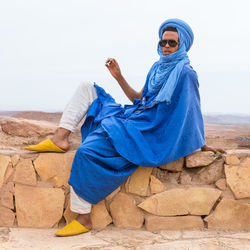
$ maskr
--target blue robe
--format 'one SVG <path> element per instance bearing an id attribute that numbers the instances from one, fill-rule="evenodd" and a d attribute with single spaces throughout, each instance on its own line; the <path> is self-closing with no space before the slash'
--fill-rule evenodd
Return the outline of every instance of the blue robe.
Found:
<path id="1" fill-rule="evenodd" d="M 102 200 L 124 182 L 136 169 L 139 165 L 145 167 L 156 167 L 173 161 L 190 154 L 205 145 L 203 120 L 200 107 L 199 85 L 196 72 L 192 69 L 190 65 L 185 65 L 182 70 L 177 84 L 171 99 L 171 103 L 161 102 L 151 107 L 147 105 L 156 97 L 147 91 L 147 86 L 149 81 L 148 76 L 142 94 L 144 100 L 135 99 L 133 105 L 126 105 L 123 107 L 115 102 L 115 100 L 100 87 L 95 84 L 98 97 L 91 105 L 88 111 L 86 119 L 81 129 L 82 137 L 82 143 L 77 151 L 73 163 L 69 183 L 77 194 L 85 200 L 93 204 L 95 204 Z"/>

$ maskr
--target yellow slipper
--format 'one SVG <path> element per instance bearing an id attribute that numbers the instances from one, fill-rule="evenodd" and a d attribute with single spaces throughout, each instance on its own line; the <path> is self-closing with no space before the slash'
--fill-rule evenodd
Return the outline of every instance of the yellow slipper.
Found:
<path id="1" fill-rule="evenodd" d="M 71 236 L 81 234 L 89 231 L 90 230 L 86 228 L 76 220 L 74 220 L 67 225 L 55 233 L 56 236 L 60 236 L 62 237 L 67 236 Z"/>
<path id="2" fill-rule="evenodd" d="M 29 146 L 25 148 L 26 150 L 42 152 L 66 152 L 66 151 L 55 145 L 50 139 L 47 139 L 38 144 L 37 145 Z"/>

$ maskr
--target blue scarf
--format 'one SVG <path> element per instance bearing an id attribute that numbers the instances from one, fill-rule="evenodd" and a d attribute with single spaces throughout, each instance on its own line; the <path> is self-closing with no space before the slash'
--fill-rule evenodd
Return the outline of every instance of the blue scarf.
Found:
<path id="1" fill-rule="evenodd" d="M 156 95 L 152 102 L 148 106 L 153 106 L 160 102 L 164 102 L 171 103 L 171 98 L 174 91 L 176 87 L 180 74 L 184 66 L 185 65 L 190 63 L 187 52 L 192 45 L 194 36 L 192 31 L 189 25 L 183 21 L 178 19 L 169 19 L 162 23 L 159 29 L 159 39 L 161 40 L 163 34 L 163 30 L 167 27 L 175 27 L 178 32 L 180 42 L 178 50 L 176 52 L 166 56 L 162 55 L 162 49 L 158 43 L 158 54 L 160 55 L 160 59 L 153 66 L 149 72 L 148 90 L 151 94 Z"/>

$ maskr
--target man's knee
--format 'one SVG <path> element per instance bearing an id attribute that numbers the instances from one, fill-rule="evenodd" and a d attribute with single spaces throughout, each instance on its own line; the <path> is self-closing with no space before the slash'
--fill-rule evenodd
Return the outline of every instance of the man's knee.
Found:
<path id="1" fill-rule="evenodd" d="M 94 83 L 90 81 L 84 81 L 80 83 L 78 88 L 81 89 L 85 89 L 83 90 L 94 88 Z"/>

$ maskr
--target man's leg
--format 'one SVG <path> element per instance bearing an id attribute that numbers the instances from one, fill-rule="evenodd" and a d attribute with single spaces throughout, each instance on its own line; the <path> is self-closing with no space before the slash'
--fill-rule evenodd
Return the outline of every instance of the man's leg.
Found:
<path id="1" fill-rule="evenodd" d="M 76 219 L 77 221 L 83 225 L 88 229 L 91 230 L 92 226 L 90 214 L 91 212 L 91 206 L 93 205 L 83 199 L 75 193 L 72 187 L 70 185 L 70 209 L 71 211 L 79 214 Z"/>
<path id="2" fill-rule="evenodd" d="M 78 213 L 78 215 L 75 220 L 72 221 L 64 227 L 56 232 L 55 235 L 58 236 L 71 236 L 76 235 L 90 231 L 92 229 L 91 216 L 90 218 L 91 207 L 92 205 L 88 202 L 83 199 L 76 194 L 71 186 L 70 187 L 70 210 L 73 212 Z"/>
<path id="3" fill-rule="evenodd" d="M 53 145 L 53 142 L 56 146 L 65 151 L 67 151 L 69 147 L 69 135 L 76 130 L 78 125 L 86 114 L 91 104 L 97 97 L 96 89 L 92 82 L 82 82 L 79 86 L 69 102 L 65 108 L 60 121 L 59 127 L 51 139 Z M 36 145 L 25 148 L 29 150 L 40 151 L 48 151 L 46 150 L 40 150 L 43 146 L 43 142 Z"/>

